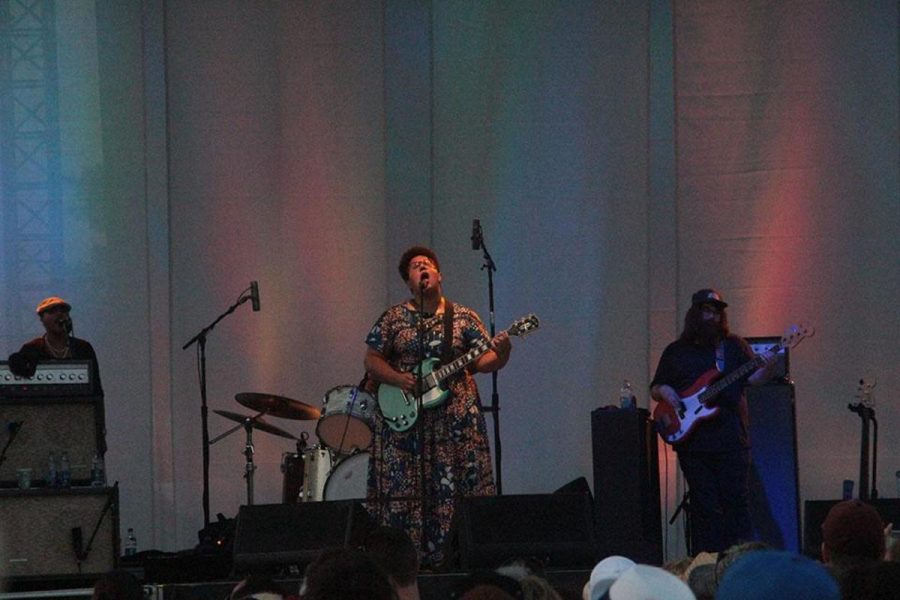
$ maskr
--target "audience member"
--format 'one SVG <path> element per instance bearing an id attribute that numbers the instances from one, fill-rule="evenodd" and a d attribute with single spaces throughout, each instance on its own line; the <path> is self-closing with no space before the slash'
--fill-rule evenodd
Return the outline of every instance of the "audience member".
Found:
<path id="1" fill-rule="evenodd" d="M 717 586 L 722 580 L 727 569 L 736 561 L 750 552 L 774 549 L 768 544 L 761 541 L 752 541 L 734 545 L 719 554 L 716 561 L 715 570 L 715 581 Z"/>
<path id="2" fill-rule="evenodd" d="M 716 577 L 716 567 L 715 563 L 707 563 L 695 566 L 690 572 L 686 582 L 693 593 L 698 600 L 714 600 L 718 585 Z"/>
<path id="3" fill-rule="evenodd" d="M 470 600 L 474 598 L 494 598 L 509 597 L 519 599 L 523 598 L 522 588 L 514 578 L 492 571 L 485 571 L 479 570 L 471 573 L 458 581 L 451 587 L 450 599 Z"/>
<path id="4" fill-rule="evenodd" d="M 139 582 L 131 573 L 120 570 L 114 570 L 100 576 L 96 581 L 93 588 L 92 600 L 143 600 L 143 588 Z"/>
<path id="5" fill-rule="evenodd" d="M 251 575 L 236 584 L 230 593 L 229 600 L 283 600 L 291 596 L 284 587 L 276 583 L 268 577 L 256 575 Z"/>
<path id="6" fill-rule="evenodd" d="M 366 539 L 366 551 L 388 576 L 392 586 L 396 592 L 399 600 L 419 600 L 420 594 L 417 580 L 419 569 L 419 553 L 409 536 L 402 530 L 385 526 L 381 526 L 370 532 Z"/>
<path id="7" fill-rule="evenodd" d="M 689 575 L 689 571 L 695 560 L 695 558 L 690 556 L 683 557 L 683 558 L 672 560 L 664 564 L 662 568 L 683 580 L 686 581 Z M 704 555 L 709 553 L 700 553 Z"/>
<path id="8" fill-rule="evenodd" d="M 307 567 L 305 580 L 301 597 L 306 600 L 395 600 L 396 596 L 387 575 L 371 557 L 361 550 L 349 548 L 327 549 Z"/>
<path id="9" fill-rule="evenodd" d="M 848 571 L 841 585 L 842 596 L 843 600 L 900 600 L 900 563 L 892 562 L 877 561 L 856 567 Z"/>
<path id="10" fill-rule="evenodd" d="M 822 564 L 795 553 L 785 551 L 762 550 L 747 553 L 736 561 L 726 569 L 716 595 L 716 600 L 840 600 L 841 596 L 837 583 L 828 571 Z"/>
<path id="11" fill-rule="evenodd" d="M 634 561 L 625 557 L 616 555 L 612 555 L 601 560 L 592 570 L 589 580 L 585 585 L 583 592 L 583 600 L 599 600 L 622 573 L 636 564 Z"/>
<path id="12" fill-rule="evenodd" d="M 879 560 L 884 557 L 885 541 L 882 519 L 874 507 L 858 500 L 849 500 L 835 504 L 828 512 L 822 526 L 821 558 L 831 571 L 840 584 L 848 571 Z"/>
<path id="13" fill-rule="evenodd" d="M 658 567 L 638 564 L 629 568 L 620 574 L 602 597 L 605 600 L 696 600 L 689 587 L 676 576 Z"/>

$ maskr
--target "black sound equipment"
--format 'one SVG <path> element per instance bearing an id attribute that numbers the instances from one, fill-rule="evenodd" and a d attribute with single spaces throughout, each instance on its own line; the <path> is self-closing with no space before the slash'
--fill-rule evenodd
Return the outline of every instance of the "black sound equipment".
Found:
<path id="1" fill-rule="evenodd" d="M 457 505 L 445 549 L 445 566 L 465 569 L 497 567 L 513 558 L 535 558 L 548 569 L 564 567 L 590 567 L 597 561 L 596 546 L 589 494 L 559 494 L 514 495 L 462 498 Z"/>
<path id="2" fill-rule="evenodd" d="M 93 382 L 91 375 L 91 362 L 87 360 L 66 360 L 62 361 L 50 361 L 37 364 L 35 374 L 31 377 L 23 377 L 13 373 L 7 361 L 0 361 L 0 396 L 6 397 L 55 396 L 89 396 L 94 393 Z"/>
<path id="3" fill-rule="evenodd" d="M 658 565 L 662 563 L 662 532 L 657 444 L 657 434 L 649 418 L 649 412 L 643 409 L 598 408 L 591 413 L 592 433 L 595 517 L 600 556 L 621 555 L 640 563 Z"/>
<path id="4" fill-rule="evenodd" d="M 843 500 L 807 500 L 804 504 L 803 552 L 811 557 L 820 558 L 822 535 L 821 527 L 830 509 Z M 885 498 L 887 499 L 864 500 L 864 502 L 873 506 L 877 511 L 885 524 L 893 522 L 895 530 L 900 522 L 900 499 L 894 498 Z"/>
<path id="5" fill-rule="evenodd" d="M 371 526 L 366 512 L 360 502 L 351 500 L 344 501 L 312 502 L 296 504 L 245 505 L 239 508 L 234 541 L 234 567 L 236 572 L 267 570 L 304 565 L 315 559 L 323 549 L 362 545 Z"/>
<path id="6" fill-rule="evenodd" d="M 800 552 L 800 511 L 794 394 L 794 386 L 789 384 L 773 383 L 764 385 L 746 387 L 746 393 L 749 411 L 752 458 L 750 477 L 750 511 L 756 539 L 767 542 L 772 547 Z"/>
<path id="7" fill-rule="evenodd" d="M 67 452 L 71 464 L 73 485 L 89 485 L 91 461 L 98 452 L 103 455 L 104 419 L 102 397 L 62 396 L 30 396 L 26 397 L 0 397 L 0 423 L 20 423 L 15 439 L 10 443 L 4 462 L 0 466 L 0 486 L 14 486 L 16 481 L 16 470 L 20 468 L 32 468 L 35 484 L 46 483 L 50 452 L 54 453 L 58 465 L 62 452 Z"/>
<path id="8" fill-rule="evenodd" d="M 105 488 L 0 490 L 0 521 L 4 540 L 1 569 L 5 577 L 34 577 L 105 573 L 115 568 L 118 556 L 118 528 L 117 487 Z M 90 551 L 84 556 L 90 542 Z M 96 536 L 90 541 L 96 529 Z"/>

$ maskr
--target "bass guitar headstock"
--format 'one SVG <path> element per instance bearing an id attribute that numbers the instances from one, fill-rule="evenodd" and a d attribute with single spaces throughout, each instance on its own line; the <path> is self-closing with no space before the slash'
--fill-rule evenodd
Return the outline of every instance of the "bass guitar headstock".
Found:
<path id="1" fill-rule="evenodd" d="M 781 348 L 795 348 L 804 339 L 811 337 L 815 334 L 815 329 L 813 326 L 803 323 L 802 323 L 789 326 L 782 335 L 780 342 Z"/>

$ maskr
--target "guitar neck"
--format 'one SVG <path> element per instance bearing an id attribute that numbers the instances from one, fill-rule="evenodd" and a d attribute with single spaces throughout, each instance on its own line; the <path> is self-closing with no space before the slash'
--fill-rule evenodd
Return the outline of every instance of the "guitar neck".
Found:
<path id="1" fill-rule="evenodd" d="M 433 371 L 429 376 L 433 381 L 430 383 L 437 385 L 447 378 L 453 375 L 466 367 L 473 362 L 490 349 L 488 343 L 482 340 L 474 347 L 464 354 L 447 364 Z"/>
<path id="2" fill-rule="evenodd" d="M 738 380 L 762 366 L 764 363 L 762 356 L 758 355 L 751 360 L 709 386 L 699 397 L 700 401 L 703 402 L 716 396 L 726 388 Z M 781 344 L 777 344 L 767 351 L 778 353 L 782 348 Z"/>

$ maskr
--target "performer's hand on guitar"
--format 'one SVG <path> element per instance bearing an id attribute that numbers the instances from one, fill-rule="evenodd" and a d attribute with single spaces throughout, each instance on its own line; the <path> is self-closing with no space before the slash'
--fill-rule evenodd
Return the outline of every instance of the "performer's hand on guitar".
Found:
<path id="1" fill-rule="evenodd" d="M 496 353 L 501 360 L 505 360 L 509 356 L 511 349 L 511 342 L 508 334 L 506 331 L 502 331 L 491 340 L 490 345 L 491 349 Z"/>
<path id="2" fill-rule="evenodd" d="M 672 408 L 677 410 L 680 405 L 681 398 L 675 390 L 671 386 L 665 385 L 655 385 L 651 391 L 651 395 L 658 401 L 663 401 L 669 404 Z"/>
<path id="3" fill-rule="evenodd" d="M 407 393 L 414 393 L 416 386 L 416 378 L 414 372 L 403 372 L 395 371 L 395 377 L 393 382 L 388 382 Z"/>

